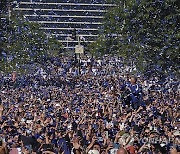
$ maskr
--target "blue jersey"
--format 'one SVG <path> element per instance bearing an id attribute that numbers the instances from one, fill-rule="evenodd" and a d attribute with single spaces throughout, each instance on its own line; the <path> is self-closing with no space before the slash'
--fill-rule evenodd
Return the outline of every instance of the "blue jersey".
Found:
<path id="1" fill-rule="evenodd" d="M 127 84 L 127 86 L 132 94 L 138 96 L 142 94 L 142 87 L 138 84 L 133 84 L 135 85 L 131 84 Z"/>
<path id="2" fill-rule="evenodd" d="M 129 90 L 130 91 L 130 95 L 132 103 L 140 103 L 142 100 L 142 87 L 138 84 L 133 84 L 130 83 L 126 84 L 126 86 Z"/>
<path id="3" fill-rule="evenodd" d="M 62 149 L 62 151 L 66 154 L 70 154 L 70 150 L 67 144 L 65 139 L 64 138 L 60 138 L 58 141 L 58 147 Z"/>

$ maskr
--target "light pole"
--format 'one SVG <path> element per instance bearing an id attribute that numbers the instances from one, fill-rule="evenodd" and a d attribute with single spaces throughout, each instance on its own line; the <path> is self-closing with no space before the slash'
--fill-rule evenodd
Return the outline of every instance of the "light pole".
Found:
<path id="1" fill-rule="evenodd" d="M 125 0 L 123 2 L 123 7 L 125 12 L 126 5 Z M 125 23 L 125 18 L 123 21 L 122 31 L 124 29 Z"/>
<path id="2" fill-rule="evenodd" d="M 79 76 L 81 73 L 80 60 L 80 53 L 78 53 L 78 68 Z M 81 44 L 80 39 L 79 35 L 78 34 L 78 46 L 80 46 L 80 42 Z"/>
<path id="3" fill-rule="evenodd" d="M 80 61 L 81 61 L 80 56 L 81 53 L 84 53 L 84 48 L 81 44 L 81 40 L 79 34 L 78 37 L 78 45 L 75 46 L 75 54 L 77 54 L 78 58 L 77 56 L 78 64 L 78 68 L 79 76 L 81 74 L 81 70 Z"/>
<path id="4" fill-rule="evenodd" d="M 11 17 L 11 2 L 10 1 L 12 0 L 8 0 L 6 1 L 7 5 L 7 10 L 8 8 L 7 12 L 8 10 L 8 15 L 9 23 L 10 25 Z"/>

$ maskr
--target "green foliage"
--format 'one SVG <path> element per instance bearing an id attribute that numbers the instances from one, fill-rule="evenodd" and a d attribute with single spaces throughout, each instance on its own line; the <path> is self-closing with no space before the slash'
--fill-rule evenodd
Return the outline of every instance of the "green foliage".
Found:
<path id="1" fill-rule="evenodd" d="M 92 55 L 96 56 L 100 56 L 101 55 L 106 54 L 107 50 L 106 52 L 106 42 L 107 42 L 105 38 L 103 36 L 99 37 L 96 41 L 96 42 L 91 43 L 88 47 L 92 54 Z"/>
<path id="2" fill-rule="evenodd" d="M 11 16 L 11 21 L 6 20 L 7 23 L 2 26 L 1 28 L 3 31 L 2 35 L 3 39 L 1 40 L 0 59 L 0 70 L 6 72 L 10 72 L 14 70 L 23 72 L 22 66 L 28 63 L 35 62 L 41 63 L 41 59 L 42 61 L 44 57 L 58 56 L 59 51 L 62 46 L 60 42 L 51 36 L 48 36 L 45 32 L 40 29 L 40 25 L 39 24 L 27 21 L 22 15 L 21 17 L 21 13 L 17 14 L 13 13 L 13 16 Z"/>
<path id="3" fill-rule="evenodd" d="M 180 32 L 178 20 L 180 12 L 178 0 L 167 0 L 161 1 L 149 0 L 137 1 L 131 0 L 125 1 L 119 1 L 116 6 L 109 10 L 106 15 L 104 21 L 104 35 L 106 39 L 105 42 L 108 40 L 112 42 L 119 42 L 114 44 L 106 44 L 105 50 L 111 54 L 114 53 L 118 53 L 127 59 L 134 59 L 137 67 L 142 71 L 149 69 L 153 69 L 161 71 L 166 73 L 171 72 L 177 72 L 179 69 L 179 42 Z M 110 50 L 115 47 L 120 49 L 116 50 Z M 96 52 L 100 52 L 97 49 Z M 98 47 L 94 47 L 95 49 Z"/>

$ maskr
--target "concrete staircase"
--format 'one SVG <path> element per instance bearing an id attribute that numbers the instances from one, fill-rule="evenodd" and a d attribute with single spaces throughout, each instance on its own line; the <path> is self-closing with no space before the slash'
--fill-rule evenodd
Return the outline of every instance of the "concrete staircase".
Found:
<path id="1" fill-rule="evenodd" d="M 76 30 L 76 35 L 80 36 L 82 44 L 86 46 L 89 43 L 94 41 L 97 37 L 100 32 L 102 25 L 102 21 L 106 12 L 109 8 L 114 6 L 113 4 L 109 4 L 104 2 L 106 0 L 19 0 L 14 8 L 15 11 L 21 11 L 25 17 L 34 22 L 41 23 L 42 27 L 41 28 L 48 34 L 54 35 L 58 40 L 62 42 L 65 47 L 69 49 L 73 49 L 76 44 L 78 43 L 77 39 L 73 39 L 72 33 Z"/>

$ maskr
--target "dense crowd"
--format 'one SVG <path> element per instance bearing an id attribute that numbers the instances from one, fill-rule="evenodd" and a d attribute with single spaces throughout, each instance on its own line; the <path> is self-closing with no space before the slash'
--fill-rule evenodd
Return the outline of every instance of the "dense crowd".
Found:
<path id="1" fill-rule="evenodd" d="M 179 153 L 179 104 L 178 100 L 179 90 L 179 80 L 172 76 L 165 77 L 152 75 L 148 77 L 140 74 L 136 77 L 129 74 L 131 68 L 123 63 L 123 58 L 105 56 L 99 59 L 84 57 L 81 61 L 81 66 L 80 70 L 72 57 L 66 57 L 63 56 L 59 59 L 53 59 L 49 60 L 42 66 L 33 67 L 35 71 L 22 75 L 15 74 L 8 76 L 1 73 L 0 81 L 0 154 L 4 154 L 8 153 L 13 154 L 19 153 L 30 154 L 36 153 L 57 154 L 79 154 L 83 153 L 94 154 L 135 154 L 140 153 L 164 154 L 168 153 L 175 154 Z"/>

